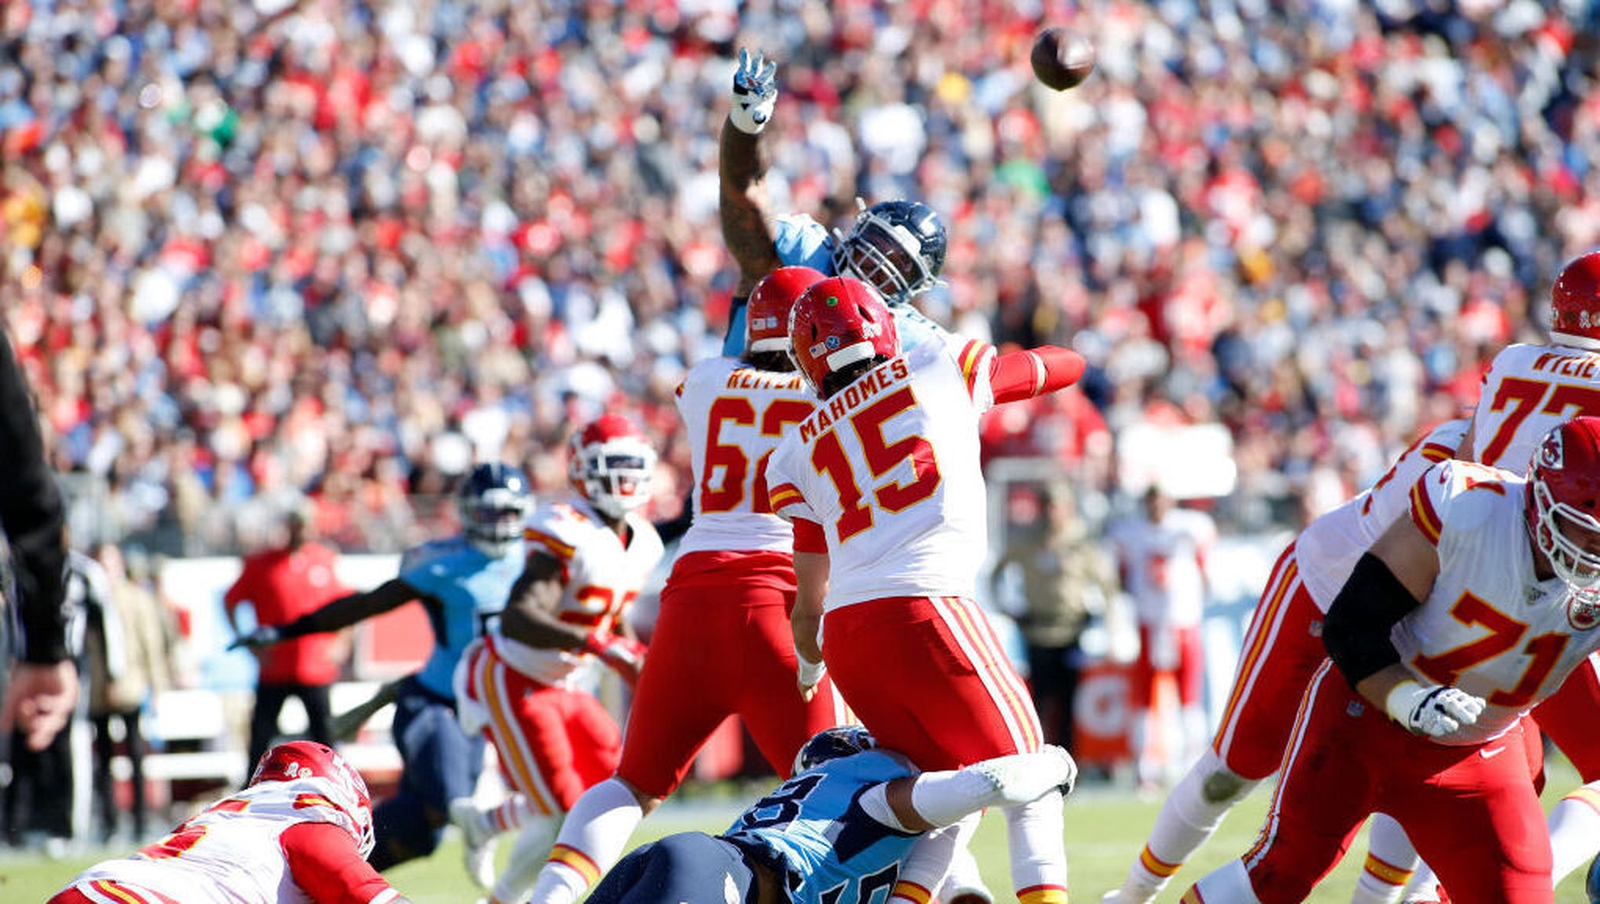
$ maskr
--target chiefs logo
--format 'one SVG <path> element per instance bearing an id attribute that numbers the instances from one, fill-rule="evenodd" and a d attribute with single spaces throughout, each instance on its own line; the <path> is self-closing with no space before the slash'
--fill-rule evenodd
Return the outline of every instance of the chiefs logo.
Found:
<path id="1" fill-rule="evenodd" d="M 1567 615 L 1570 626 L 1576 631 L 1588 631 L 1600 625 L 1600 598 L 1585 594 L 1573 594 L 1568 597 L 1567 604 Z"/>
<path id="2" fill-rule="evenodd" d="M 1548 434 L 1535 453 L 1534 466 L 1555 470 L 1561 470 L 1564 466 L 1564 459 L 1563 430 L 1553 430 Z"/>

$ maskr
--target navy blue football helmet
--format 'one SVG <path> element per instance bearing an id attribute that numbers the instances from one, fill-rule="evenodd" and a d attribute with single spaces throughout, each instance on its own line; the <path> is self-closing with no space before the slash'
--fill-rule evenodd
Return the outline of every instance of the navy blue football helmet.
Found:
<path id="1" fill-rule="evenodd" d="M 946 231 L 937 214 L 927 205 L 915 201 L 896 200 L 878 203 L 860 210 L 848 234 L 835 229 L 832 259 L 836 274 L 857 278 L 876 288 L 889 304 L 908 303 L 912 297 L 936 285 L 946 257 L 948 242 Z"/>
<path id="2" fill-rule="evenodd" d="M 835 726 L 818 733 L 809 739 L 796 754 L 792 772 L 796 774 L 808 770 L 828 761 L 852 755 L 876 748 L 878 743 L 866 728 L 859 726 Z"/>
<path id="3" fill-rule="evenodd" d="M 528 478 L 519 469 L 499 462 L 476 465 L 457 489 L 456 499 L 463 532 L 469 543 L 487 556 L 497 558 L 507 553 L 522 537 L 524 522 L 534 506 Z"/>
<path id="4" fill-rule="evenodd" d="M 1586 893 L 1591 904 L 1600 904 L 1600 857 L 1591 863 L 1586 882 Z"/>

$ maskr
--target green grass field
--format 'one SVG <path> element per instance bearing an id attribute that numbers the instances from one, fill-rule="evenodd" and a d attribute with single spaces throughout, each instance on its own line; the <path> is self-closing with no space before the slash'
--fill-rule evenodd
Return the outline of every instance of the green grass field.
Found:
<path id="1" fill-rule="evenodd" d="M 1155 816 L 1160 801 L 1142 800 L 1124 789 L 1100 786 L 1086 788 L 1067 803 L 1065 840 L 1070 866 L 1072 899 L 1080 904 L 1097 904 L 1101 893 L 1119 884 Z M 398 867 L 389 878 L 417 904 L 472 904 L 480 895 L 467 879 L 461 864 L 459 844 L 452 835 L 432 858 Z M 1241 852 L 1251 843 L 1265 810 L 1269 790 L 1263 787 L 1229 816 L 1218 833 L 1180 873 L 1161 901 L 1175 902 L 1192 879 Z M 0 859 L 0 900 L 9 904 L 40 903 L 95 858 L 58 861 L 17 858 Z M 635 840 L 641 843 L 671 832 L 688 830 L 721 831 L 741 807 L 732 797 L 721 800 L 700 799 L 685 805 L 668 805 L 646 822 Z M 1003 821 L 993 812 L 986 817 L 973 848 L 991 888 L 997 892 L 1008 887 Z M 1363 836 L 1334 873 L 1311 895 L 1310 902 L 1346 902 L 1366 850 Z M 1545 799 L 1547 807 L 1578 783 L 1577 776 L 1564 761 L 1552 761 Z M 1574 873 L 1556 892 L 1559 904 L 1583 904 L 1582 875 Z"/>

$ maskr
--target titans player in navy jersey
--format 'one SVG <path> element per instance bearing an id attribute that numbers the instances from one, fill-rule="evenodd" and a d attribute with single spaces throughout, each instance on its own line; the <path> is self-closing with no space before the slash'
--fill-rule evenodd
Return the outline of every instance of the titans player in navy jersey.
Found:
<path id="1" fill-rule="evenodd" d="M 833 727 L 811 738 L 797 756 L 794 776 L 749 808 L 720 836 L 694 832 L 671 835 L 631 851 L 603 878 L 589 897 L 590 904 L 725 904 L 729 901 L 766 904 L 786 900 L 796 904 L 869 904 L 880 890 L 895 904 L 926 904 L 944 874 L 957 839 L 954 831 L 936 831 L 986 807 L 1024 804 L 1056 788 L 1069 792 L 1076 775 L 1075 763 L 1063 748 L 1047 746 L 1042 751 L 987 759 L 959 770 L 920 773 L 902 756 L 879 748 L 864 727 Z"/>

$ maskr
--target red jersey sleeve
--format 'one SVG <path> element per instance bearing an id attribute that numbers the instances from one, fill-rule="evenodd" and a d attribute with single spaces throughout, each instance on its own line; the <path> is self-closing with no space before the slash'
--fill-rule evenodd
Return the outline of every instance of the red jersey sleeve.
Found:
<path id="1" fill-rule="evenodd" d="M 385 904 L 400 897 L 398 892 L 359 855 L 355 841 L 346 829 L 331 823 L 305 822 L 291 826 L 280 834 L 280 843 L 295 883 L 317 904 Z"/>
<path id="2" fill-rule="evenodd" d="M 820 524 L 804 518 L 797 517 L 793 520 L 794 542 L 793 547 L 795 552 L 804 553 L 824 553 L 828 552 L 825 532 Z"/>

